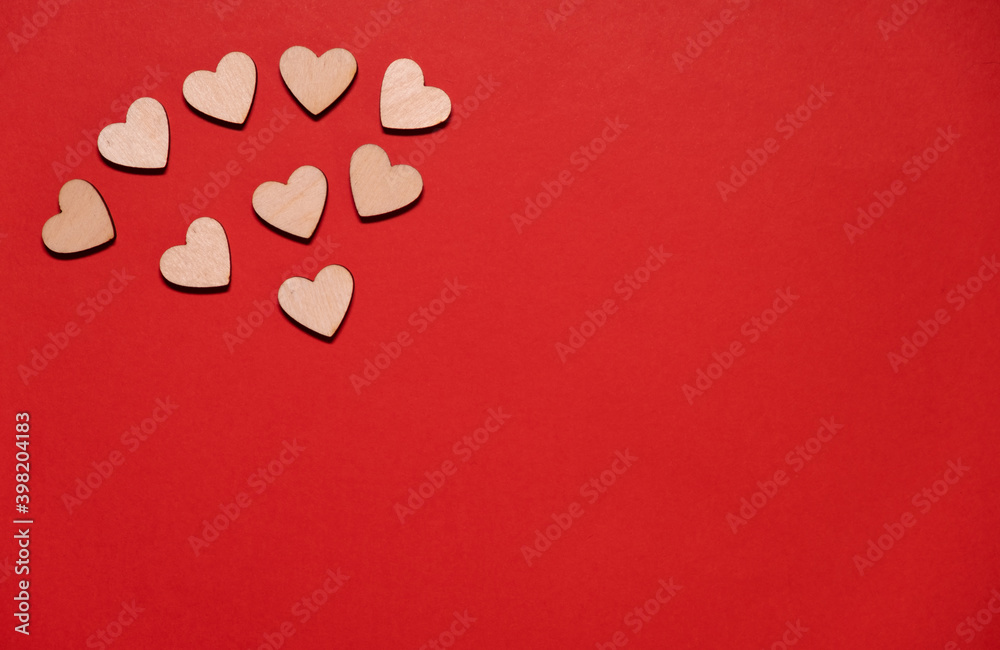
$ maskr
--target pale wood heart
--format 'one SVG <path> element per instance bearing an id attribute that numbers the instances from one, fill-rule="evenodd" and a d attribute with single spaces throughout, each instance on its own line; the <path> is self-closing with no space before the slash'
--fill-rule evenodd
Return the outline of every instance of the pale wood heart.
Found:
<path id="1" fill-rule="evenodd" d="M 391 166 L 388 156 L 383 149 L 373 144 L 365 144 L 358 148 L 352 156 L 350 166 L 350 175 L 353 198 L 360 217 L 368 217 L 384 214 L 398 210 L 414 202 L 422 192 L 423 184 L 421 176 L 415 168 L 404 164 Z"/>
<path id="2" fill-rule="evenodd" d="M 42 238 L 46 247 L 54 253 L 67 254 L 82 252 L 101 245 L 114 239 L 116 234 L 113 222 L 104 200 L 94 186 L 85 180 L 73 179 L 64 184 L 60 190 L 58 200 L 60 212 L 47 220 L 42 229 Z"/>
<path id="3" fill-rule="evenodd" d="M 382 126 L 389 129 L 419 129 L 434 126 L 443 122 L 449 117 L 451 110 L 451 103 L 447 94 L 441 89 L 425 86 L 423 73 L 419 65 L 410 59 L 398 59 L 390 64 L 385 73 L 381 88 L 380 109 Z"/>
<path id="4" fill-rule="evenodd" d="M 126 167 L 149 169 L 159 169 L 166 166 L 169 152 L 169 127 L 165 109 L 157 100 L 147 97 L 141 97 L 131 104 L 127 112 L 125 123 L 116 123 L 106 126 L 98 135 L 98 148 L 102 156 L 111 162 Z"/>
<path id="5" fill-rule="evenodd" d="M 231 52 L 221 59 L 215 72 L 201 70 L 193 72 L 186 77 L 183 83 L 183 97 L 192 107 L 204 114 L 223 121 L 235 124 L 244 124 L 254 99 L 257 77 L 256 67 L 251 57 L 241 52 Z"/>
<path id="6" fill-rule="evenodd" d="M 349 51 L 339 48 L 332 49 L 318 57 L 308 48 L 301 46 L 292 46 L 282 54 L 279 64 L 280 73 L 286 85 L 298 101 L 313 115 L 317 115 L 334 103 L 350 85 L 356 75 L 357 67 L 356 59 Z"/>
<path id="7" fill-rule="evenodd" d="M 227 286 L 230 281 L 230 253 L 227 236 L 223 227 L 218 221 L 207 217 L 202 217 L 193 221 L 188 228 L 186 235 L 186 244 L 172 247 L 163 253 L 160 262 L 160 270 L 164 278 L 175 285 L 193 288 L 211 288 Z"/>
<path id="8" fill-rule="evenodd" d="M 322 269 L 316 276 L 314 282 L 302 277 L 292 277 L 285 280 L 279 288 L 278 299 L 280 305 L 286 314 L 301 325 L 323 336 L 332 337 L 339 327 L 349 307 L 353 294 L 354 282 L 351 273 L 343 266 L 331 265 Z"/>
<path id="9" fill-rule="evenodd" d="M 267 181 L 258 186 L 253 193 L 252 202 L 255 211 L 261 219 L 278 229 L 304 239 L 311 237 L 322 215 L 327 196 L 327 180 L 322 171 L 312 166 L 303 166 L 293 171 L 286 184 L 274 181 Z"/>

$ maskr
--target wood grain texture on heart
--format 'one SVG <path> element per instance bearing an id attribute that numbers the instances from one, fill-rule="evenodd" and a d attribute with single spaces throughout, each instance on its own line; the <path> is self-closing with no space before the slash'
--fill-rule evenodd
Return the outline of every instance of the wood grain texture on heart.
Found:
<path id="1" fill-rule="evenodd" d="M 282 54 L 279 64 L 280 73 L 286 85 L 295 98 L 313 115 L 318 115 L 335 102 L 351 84 L 357 72 L 357 63 L 355 58 L 349 51 L 339 48 L 332 49 L 318 57 L 308 48 L 301 46 L 292 46 Z"/>
<path id="2" fill-rule="evenodd" d="M 42 229 L 42 241 L 51 252 L 62 254 L 70 254 L 82 252 L 102 245 L 114 239 L 116 235 L 114 224 L 105 202 L 95 187 L 89 182 L 79 179 L 72 179 L 64 184 L 60 190 L 58 198 L 60 212 L 47 220 Z"/>
<path id="3" fill-rule="evenodd" d="M 175 285 L 192 288 L 214 288 L 227 286 L 230 281 L 230 253 L 227 235 L 222 225 L 212 218 L 202 217 L 193 221 L 188 228 L 186 235 L 186 244 L 172 247 L 163 253 L 160 262 L 160 271 L 164 278 Z"/>
<path id="4" fill-rule="evenodd" d="M 380 106 L 381 121 L 384 128 L 408 130 L 432 127 L 447 120 L 451 112 L 451 102 L 447 94 L 441 89 L 424 85 L 424 75 L 419 65 L 411 59 L 397 59 L 389 65 L 384 76 L 381 89 Z"/>
<path id="5" fill-rule="evenodd" d="M 98 148 L 102 156 L 110 162 L 126 167 L 145 169 L 160 169 L 166 166 L 169 152 L 169 126 L 165 109 L 156 99 L 143 97 L 134 101 L 128 109 L 125 122 L 110 124 L 101 131 L 98 137 Z"/>
<path id="6" fill-rule="evenodd" d="M 260 218 L 275 228 L 304 239 L 310 238 L 314 232 L 322 215 L 327 197 L 328 186 L 326 177 L 321 170 L 313 166 L 302 166 L 295 170 L 289 178 L 287 184 L 274 181 L 267 181 L 258 186 L 253 193 L 252 202 L 255 211 Z"/>
<path id="7" fill-rule="evenodd" d="M 278 301 L 284 312 L 295 321 L 312 331 L 327 337 L 332 337 L 339 327 L 351 302 L 355 282 L 351 274 L 345 267 L 338 265 L 331 265 L 322 269 L 316 276 L 314 282 L 302 277 L 292 277 L 285 280 L 279 288 Z"/>
<path id="8" fill-rule="evenodd" d="M 358 148 L 352 156 L 350 166 L 350 177 L 353 197 L 359 215 L 363 217 L 376 216 L 396 211 L 413 203 L 421 194 L 423 187 L 422 179 L 416 168 L 403 164 L 392 166 L 387 155 L 383 149 L 373 144 L 365 144 Z"/>
<path id="9" fill-rule="evenodd" d="M 223 57 L 218 64 L 215 72 L 201 70 L 193 72 L 186 77 L 183 83 L 183 96 L 190 106 L 204 114 L 222 121 L 237 124 L 244 124 L 254 99 L 257 77 L 256 66 L 251 57 L 241 52 L 231 52 Z"/>

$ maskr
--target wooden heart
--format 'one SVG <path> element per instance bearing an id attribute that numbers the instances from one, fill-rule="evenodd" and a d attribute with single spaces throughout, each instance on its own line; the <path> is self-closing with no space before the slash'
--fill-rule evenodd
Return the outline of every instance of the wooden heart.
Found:
<path id="1" fill-rule="evenodd" d="M 166 166 L 169 148 L 169 127 L 165 109 L 157 100 L 147 97 L 143 97 L 134 101 L 127 111 L 125 123 L 116 123 L 106 126 L 98 135 L 98 149 L 103 157 L 113 163 L 126 167 L 146 169 L 160 169 Z"/>
<path id="2" fill-rule="evenodd" d="M 443 122 L 449 117 L 451 110 L 451 103 L 447 94 L 441 89 L 425 86 L 423 73 L 419 65 L 410 59 L 398 59 L 390 64 L 385 73 L 381 88 L 380 109 L 382 126 L 389 129 L 419 129 L 434 126 Z"/>
<path id="3" fill-rule="evenodd" d="M 301 46 L 292 46 L 282 54 L 279 64 L 280 73 L 286 85 L 298 101 L 313 115 L 317 115 L 334 103 L 350 85 L 356 75 L 357 67 L 356 59 L 349 51 L 339 48 L 332 49 L 318 57 L 308 48 Z"/>
<path id="4" fill-rule="evenodd" d="M 204 114 L 219 120 L 235 124 L 244 124 L 254 99 L 257 76 L 256 67 L 251 57 L 241 52 L 231 52 L 221 59 L 215 72 L 201 70 L 193 72 L 186 77 L 183 83 L 183 97 L 192 107 Z"/>
<path id="5" fill-rule="evenodd" d="M 322 171 L 312 166 L 303 166 L 293 171 L 286 184 L 274 181 L 267 181 L 258 186 L 253 194 L 252 204 L 257 215 L 263 220 L 278 229 L 304 239 L 311 237 L 322 215 L 327 196 L 327 181 Z"/>
<path id="6" fill-rule="evenodd" d="M 398 210 L 414 202 L 422 192 L 423 184 L 421 176 L 415 168 L 404 164 L 391 166 L 388 156 L 383 149 L 373 144 L 365 144 L 358 148 L 352 156 L 350 166 L 350 175 L 353 198 L 360 217 L 368 217 L 384 214 Z"/>
<path id="7" fill-rule="evenodd" d="M 172 247 L 163 253 L 160 262 L 160 271 L 165 279 L 176 285 L 192 288 L 211 288 L 227 286 L 230 281 L 230 251 L 225 230 L 219 222 L 211 218 L 202 217 L 193 221 L 188 228 L 186 236 L 186 244 Z"/>
<path id="8" fill-rule="evenodd" d="M 343 266 L 331 265 L 322 269 L 316 276 L 314 282 L 302 277 L 292 277 L 285 280 L 279 288 L 278 297 L 279 304 L 287 315 L 303 326 L 326 337 L 332 337 L 339 327 L 346 313 L 352 299 L 354 283 L 351 273 Z"/>
<path id="9" fill-rule="evenodd" d="M 42 238 L 45 245 L 52 253 L 69 254 L 81 252 L 94 248 L 114 239 L 116 235 L 115 227 L 103 198 L 94 186 L 85 180 L 73 179 L 64 184 L 60 190 L 58 200 L 60 212 L 47 220 L 42 229 Z"/>

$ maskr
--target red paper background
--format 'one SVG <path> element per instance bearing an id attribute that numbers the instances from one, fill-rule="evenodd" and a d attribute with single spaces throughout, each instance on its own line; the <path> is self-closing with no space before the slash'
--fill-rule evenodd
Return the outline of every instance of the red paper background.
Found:
<path id="1" fill-rule="evenodd" d="M 3 512 L 13 515 L 14 413 L 31 413 L 31 638 L 12 632 L 15 578 L 1 570 L 6 644 L 47 648 L 100 647 L 97 638 L 132 600 L 144 610 L 113 643 L 113 648 L 263 648 L 285 621 L 295 626 L 285 648 L 420 648 L 449 629 L 455 611 L 476 618 L 455 648 L 596 648 L 619 636 L 635 648 L 780 648 L 786 624 L 806 626 L 802 648 L 1000 648 L 1000 621 L 969 638 L 958 626 L 986 606 L 999 581 L 997 488 L 999 280 L 991 280 L 960 310 L 946 297 L 1000 250 L 997 209 L 1000 6 L 987 0 L 929 0 L 885 40 L 878 24 L 893 14 L 893 2 L 584 2 L 552 29 L 546 15 L 558 2 L 516 5 L 403 0 L 395 15 L 381 2 L 241 2 L 221 16 L 210 3 L 48 2 L 59 9 L 32 37 L 2 49 L 4 150 L 2 248 L 4 364 L 0 376 L 8 434 L 0 457 Z M 357 282 L 351 310 L 332 344 L 306 335 L 276 311 L 230 351 L 225 339 L 324 241 L 336 245 L 328 262 L 348 266 Z M 153 68 L 166 75 L 149 91 L 169 113 L 172 146 L 165 175 L 138 175 L 112 170 L 92 151 L 61 177 L 53 167 L 105 120 L 122 121 L 126 96 Z M 187 220 L 179 210 L 232 160 L 241 169 L 201 213 L 223 222 L 232 248 L 232 285 L 224 294 L 192 295 L 168 288 L 157 271 L 160 254 L 183 240 Z M 467 115 L 455 113 L 429 154 L 431 136 L 384 134 L 377 115 L 381 72 L 398 57 L 412 57 Z M 368 141 L 385 147 L 394 163 L 415 162 L 426 186 L 418 206 L 393 219 L 363 224 L 354 212 L 347 175 L 350 154 Z M 325 214 L 309 245 L 281 237 L 260 224 L 249 203 L 253 188 L 307 163 L 321 167 L 331 183 Z M 94 182 L 109 206 L 119 234 L 112 247 L 76 260 L 54 259 L 39 237 L 69 177 Z M 256 99 L 244 130 L 222 128 L 197 116 L 182 100 L 182 79 L 237 49 L 253 56 L 259 70 Z M 277 72 L 280 53 L 296 43 L 318 52 L 345 44 L 359 60 L 358 78 L 334 110 L 314 121 L 294 102 Z M 917 523 L 861 576 L 853 558 L 906 511 Z M 781 468 L 794 476 L 734 535 L 726 518 Z M 253 502 L 197 557 L 189 540 L 241 491 Z M 448 459 L 459 468 L 403 525 L 393 509 Z M 779 151 L 723 202 L 716 185 L 770 137 Z M 907 191 L 852 244 L 843 228 L 897 179 Z M 521 549 L 575 501 L 584 512 L 530 567 Z M 887 357 L 941 308 L 950 321 L 896 373 Z M 746 351 L 692 404 L 681 391 L 735 340 Z M 404 330 L 414 341 L 358 395 L 349 380 Z M 608 299 L 618 310 L 563 364 L 555 347 Z M 565 170 L 574 178 L 532 224 L 517 229 L 511 217 Z M 740 329 L 787 288 L 800 297 L 756 343 Z M 785 459 L 830 417 L 844 427 L 797 473 Z M 925 514 L 910 500 L 959 460 L 971 469 Z M 737 17 L 681 72 L 673 58 L 728 7 Z M 638 460 L 592 505 L 579 490 L 626 450 Z M 452 447 L 483 424 L 491 407 L 512 415 L 466 463 Z M 901 170 L 949 127 L 961 137 L 915 182 Z M 292 610 L 338 568 L 350 579 L 305 623 Z M 454 279 L 468 288 L 423 332 L 409 319 Z M 23 380 L 19 369 L 72 321 L 81 329 L 42 371 Z M 672 255 L 628 301 L 615 287 L 659 246 Z M 624 617 L 657 593 L 660 578 L 683 588 L 636 633 Z M 87 499 L 70 509 L 64 499 L 116 450 L 126 459 Z M 815 85 L 833 94 L 787 141 L 777 123 L 806 100 Z M 305 448 L 260 495 L 248 483 L 249 476 L 279 457 L 285 440 Z M 583 170 L 571 156 L 616 118 L 629 127 Z M 153 415 L 158 397 L 179 406 L 134 452 L 121 436 Z M 14 0 L 3 5 L 4 33 L 22 33 L 40 3 Z M 135 278 L 88 322 L 86 305 L 122 270 Z M 276 111 L 293 117 L 251 161 L 246 151 Z M 367 43 L 356 39 L 374 13 L 390 20 Z M 12 523 L 0 557 L 15 558 Z"/>

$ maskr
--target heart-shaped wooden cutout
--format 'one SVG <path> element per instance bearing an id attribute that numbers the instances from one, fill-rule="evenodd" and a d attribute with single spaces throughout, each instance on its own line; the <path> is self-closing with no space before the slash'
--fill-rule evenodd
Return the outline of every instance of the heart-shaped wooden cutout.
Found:
<path id="1" fill-rule="evenodd" d="M 263 220 L 278 229 L 304 239 L 310 239 L 322 215 L 327 196 L 327 180 L 322 171 L 312 166 L 302 166 L 295 170 L 289 178 L 287 184 L 274 181 L 267 181 L 258 186 L 253 193 L 252 204 L 257 215 Z"/>
<path id="2" fill-rule="evenodd" d="M 219 120 L 235 124 L 243 124 L 250 110 L 255 94 L 257 75 L 256 67 L 251 57 L 241 52 L 231 52 L 221 59 L 215 72 L 201 70 L 193 72 L 186 77 L 183 83 L 183 97 L 192 107 L 204 114 Z"/>
<path id="3" fill-rule="evenodd" d="M 292 46 L 282 54 L 279 64 L 280 73 L 286 85 L 296 99 L 313 115 L 317 115 L 333 104 L 350 85 L 356 75 L 357 67 L 356 59 L 349 51 L 339 48 L 332 49 L 318 57 L 308 48 L 301 46 Z"/>
<path id="4" fill-rule="evenodd" d="M 387 155 L 383 149 L 373 144 L 365 144 L 358 148 L 352 155 L 350 166 L 350 175 L 353 198 L 359 215 L 363 217 L 377 216 L 398 210 L 414 202 L 422 192 L 423 184 L 421 176 L 415 168 L 404 164 L 392 166 Z"/>
<path id="5" fill-rule="evenodd" d="M 58 201 L 61 212 L 49 218 L 42 227 L 42 238 L 45 245 L 52 252 L 62 254 L 70 254 L 82 252 L 99 246 L 114 239 L 116 235 L 114 224 L 104 201 L 97 189 L 89 182 L 79 179 L 72 179 L 63 185 L 59 193 Z"/>
<path id="6" fill-rule="evenodd" d="M 285 280 L 279 288 L 278 301 L 284 312 L 295 321 L 312 331 L 327 337 L 332 337 L 339 327 L 348 309 L 353 295 L 354 283 L 352 275 L 345 267 L 338 265 L 331 265 L 322 269 L 316 276 L 314 282 L 302 277 L 292 277 Z"/>
<path id="7" fill-rule="evenodd" d="M 145 169 L 160 169 L 166 166 L 169 152 L 169 127 L 165 109 L 156 99 L 143 97 L 134 101 L 127 111 L 125 123 L 116 123 L 106 126 L 98 135 L 98 148 L 102 156 L 110 162 L 126 167 Z"/>
<path id="8" fill-rule="evenodd" d="M 224 228 L 218 221 L 207 217 L 202 217 L 195 220 L 189 225 L 186 235 L 186 244 L 172 247 L 163 253 L 160 262 L 160 271 L 164 278 L 175 285 L 192 288 L 213 288 L 227 286 L 230 281 L 230 253 L 228 241 Z"/>
<path id="9" fill-rule="evenodd" d="M 418 129 L 432 127 L 447 120 L 451 111 L 451 103 L 447 94 L 441 89 L 425 86 L 423 72 L 417 63 L 409 59 L 398 59 L 390 64 L 385 73 L 381 88 L 380 109 L 382 125 L 388 129 Z"/>

